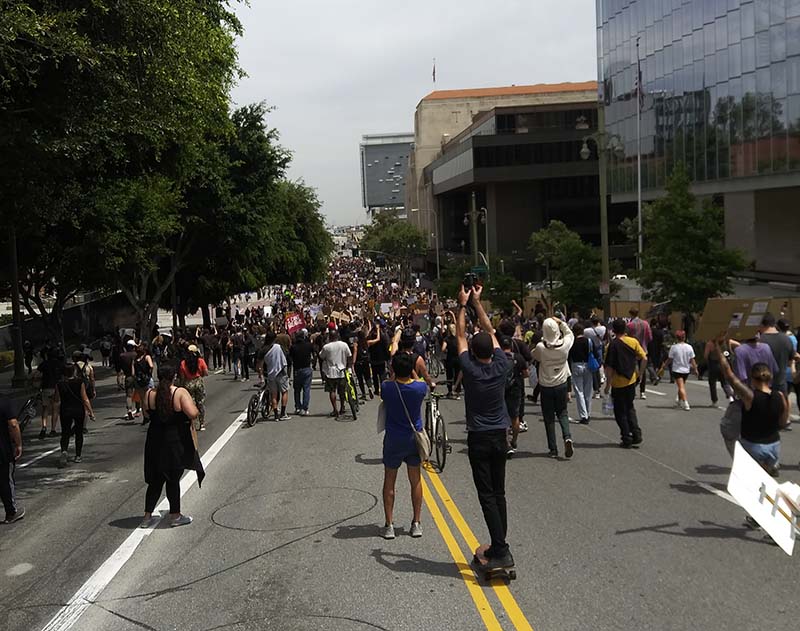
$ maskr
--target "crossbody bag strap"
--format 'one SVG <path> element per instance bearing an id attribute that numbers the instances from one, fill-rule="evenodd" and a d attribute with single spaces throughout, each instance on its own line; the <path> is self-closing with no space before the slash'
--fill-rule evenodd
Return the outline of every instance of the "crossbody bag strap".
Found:
<path id="1" fill-rule="evenodd" d="M 416 428 L 414 425 L 407 407 L 404 401 L 399 385 L 395 380 L 395 384 L 397 388 L 399 397 L 403 406 L 407 419 L 412 427 L 412 431 L 417 432 Z"/>

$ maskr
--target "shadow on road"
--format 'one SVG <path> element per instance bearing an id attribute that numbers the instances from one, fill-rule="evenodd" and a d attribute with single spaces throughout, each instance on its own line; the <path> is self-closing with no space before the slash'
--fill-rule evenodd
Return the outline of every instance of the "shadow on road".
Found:
<path id="1" fill-rule="evenodd" d="M 380 538 L 381 530 L 377 524 L 366 524 L 362 525 L 346 525 L 338 526 L 336 530 L 331 536 L 336 539 L 348 540 L 350 539 L 373 538 Z"/>
<path id="2" fill-rule="evenodd" d="M 723 467 L 718 465 L 708 464 L 703 464 L 705 465 L 700 465 L 695 468 L 698 474 L 715 475 L 729 475 L 731 470 L 730 467 Z"/>
<path id="3" fill-rule="evenodd" d="M 443 562 L 433 561 L 412 555 L 408 554 L 401 554 L 386 552 L 380 549 L 373 549 L 371 555 L 377 562 L 393 572 L 411 572 L 443 577 L 456 578 L 460 578 L 460 569 L 469 569 L 465 564 L 457 565 L 452 562 Z M 464 565 L 464 568 L 460 568 L 460 565 Z"/>
<path id="4" fill-rule="evenodd" d="M 365 458 L 363 454 L 358 454 L 353 458 L 356 463 L 367 465 L 382 465 L 383 463 L 382 458 Z"/>
<path id="5" fill-rule="evenodd" d="M 699 538 L 734 539 L 768 545 L 773 545 L 770 541 L 760 538 L 749 537 L 749 533 L 759 533 L 744 525 L 737 527 L 720 524 L 710 521 L 699 520 L 704 527 L 687 527 L 677 530 L 670 530 L 680 528 L 679 523 L 675 522 L 616 531 L 615 535 L 623 535 L 650 532 L 680 537 Z"/>

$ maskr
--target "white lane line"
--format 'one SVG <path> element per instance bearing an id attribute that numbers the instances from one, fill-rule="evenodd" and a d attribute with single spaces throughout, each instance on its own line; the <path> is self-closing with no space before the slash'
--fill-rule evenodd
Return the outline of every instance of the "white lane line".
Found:
<path id="1" fill-rule="evenodd" d="M 106 560 L 44 627 L 41 631 L 68 631 L 74 626 L 83 614 L 96 600 L 132 556 L 145 537 L 151 534 L 156 525 L 148 529 L 137 528 L 129 536 Z M 246 415 L 245 411 L 240 414 L 206 452 L 201 459 L 205 470 L 239 428 Z M 185 474 L 181 480 L 180 489 L 181 499 L 196 482 L 196 474 L 192 471 Z M 162 512 L 168 509 L 168 502 L 165 497 L 156 508 L 156 512 Z"/>
<path id="2" fill-rule="evenodd" d="M 638 449 L 632 450 L 635 454 L 648 460 L 678 475 L 683 477 L 700 488 L 721 498 L 739 507 L 739 503 L 730 495 L 726 492 L 719 489 L 709 484 L 697 480 L 691 476 L 677 469 L 650 456 Z M 587 429 L 609 440 L 613 440 L 612 438 L 587 425 Z"/>
<path id="3" fill-rule="evenodd" d="M 60 446 L 59 446 L 37 455 L 37 456 L 32 459 L 17 466 L 16 468 L 21 469 L 25 468 L 32 465 L 37 462 L 46 457 L 60 450 Z"/>
<path id="4" fill-rule="evenodd" d="M 650 389 L 646 389 L 646 392 L 652 394 L 654 394 L 660 396 L 667 396 L 666 393 L 664 393 Z"/>

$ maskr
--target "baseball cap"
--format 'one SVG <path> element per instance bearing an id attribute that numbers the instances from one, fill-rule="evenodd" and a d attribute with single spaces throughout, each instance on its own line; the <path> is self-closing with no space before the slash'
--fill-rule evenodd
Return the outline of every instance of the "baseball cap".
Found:
<path id="1" fill-rule="evenodd" d="M 136 345 L 135 341 L 133 340 L 128 340 L 127 345 L 127 346 L 131 347 L 135 347 Z"/>
<path id="2" fill-rule="evenodd" d="M 193 344 L 192 344 L 188 346 L 188 352 L 193 353 L 199 353 L 199 350 L 197 346 Z"/>
<path id="3" fill-rule="evenodd" d="M 327 328 L 330 330 L 335 330 L 336 328 L 336 326 L 334 322 L 329 322 Z"/>

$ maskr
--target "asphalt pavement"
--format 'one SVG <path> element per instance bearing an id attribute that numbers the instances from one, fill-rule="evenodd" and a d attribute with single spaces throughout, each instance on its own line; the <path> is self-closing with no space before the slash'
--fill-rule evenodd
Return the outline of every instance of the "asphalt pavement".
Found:
<path id="1" fill-rule="evenodd" d="M 596 408 L 589 426 L 571 425 L 576 447 L 572 461 L 548 459 L 539 406 L 527 404 L 530 431 L 520 436 L 520 451 L 508 464 L 509 536 L 519 577 L 509 585 L 479 582 L 467 564 L 474 548 L 488 537 L 467 464 L 463 401 L 441 401 L 453 448 L 444 473 L 425 472 L 422 539 L 407 537 L 411 508 L 405 475 L 398 476 L 396 511 L 397 540 L 381 540 L 381 438 L 375 431 L 376 400 L 365 403 L 357 420 L 328 418 L 329 404 L 320 384 L 313 385 L 311 416 L 247 427 L 240 423 L 252 387 L 221 374 L 207 379 L 209 430 L 199 435 L 208 477 L 198 489 L 194 472 L 184 478 L 183 510 L 195 519 L 191 525 L 171 530 L 164 522 L 150 532 L 138 529 L 144 498 L 142 455 L 145 430 L 123 418 L 124 400 L 109 377 L 99 387 L 98 418 L 86 440 L 83 463 L 59 470 L 56 455 L 56 439 L 37 441 L 34 428 L 27 432 L 18 483 L 28 515 L 15 525 L 0 527 L 0 629 L 101 630 L 157 629 L 230 630 L 493 629 L 751 629 L 789 626 L 795 621 L 797 562 L 743 524 L 744 513 L 724 491 L 731 463 L 717 429 L 722 411 L 709 407 L 706 382 L 689 382 L 691 412 L 673 409 L 674 388 L 666 383 L 649 389 L 647 401 L 636 401 L 645 442 L 636 450 L 620 450 L 615 422 Z M 782 434 L 782 479 L 800 480 L 800 428 Z"/>

